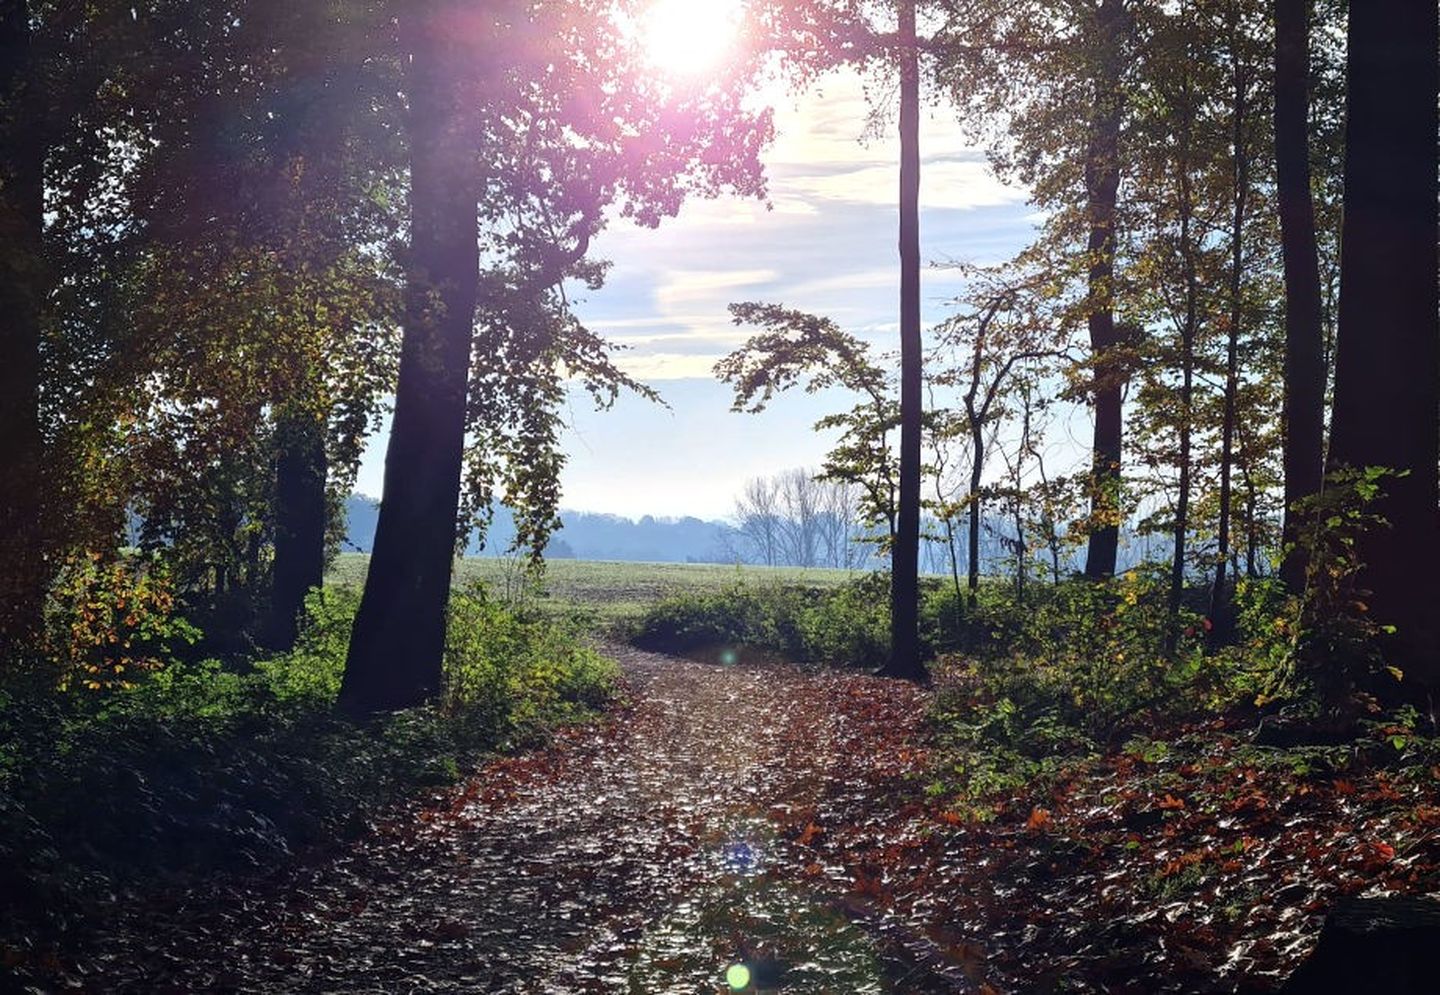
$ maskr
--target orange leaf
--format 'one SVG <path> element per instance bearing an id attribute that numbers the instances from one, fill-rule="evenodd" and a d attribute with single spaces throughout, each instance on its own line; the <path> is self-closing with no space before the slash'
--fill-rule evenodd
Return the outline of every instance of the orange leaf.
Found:
<path id="1" fill-rule="evenodd" d="M 809 822 L 798 839 L 799 845 L 806 846 L 810 846 L 813 842 L 824 830 L 813 822 Z"/>
<path id="2" fill-rule="evenodd" d="M 1156 806 L 1162 810 L 1182 810 L 1186 807 L 1183 799 L 1177 798 L 1168 793 L 1164 797 Z"/>
<path id="3" fill-rule="evenodd" d="M 1026 823 L 1026 828 L 1035 831 L 1043 830 L 1048 827 L 1052 822 L 1051 812 L 1045 808 L 1034 807 Z"/>

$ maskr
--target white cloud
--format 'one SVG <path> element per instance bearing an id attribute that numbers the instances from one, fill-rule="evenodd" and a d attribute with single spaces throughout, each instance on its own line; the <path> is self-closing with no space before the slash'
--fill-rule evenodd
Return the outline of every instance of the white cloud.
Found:
<path id="1" fill-rule="evenodd" d="M 928 210 L 971 210 L 977 208 L 1024 203 L 1028 196 L 1024 190 L 1006 185 L 996 178 L 985 163 L 964 160 L 942 159 L 922 167 L 922 204 Z M 824 172 L 790 176 L 777 184 L 787 198 L 805 201 L 809 198 L 859 204 L 893 205 L 897 200 L 898 167 L 890 164 L 876 164 L 835 172 Z"/>
<path id="2" fill-rule="evenodd" d="M 695 354 L 656 352 L 638 353 L 621 353 L 616 356 L 616 365 L 626 373 L 640 381 L 648 383 L 687 379 L 713 378 L 713 367 L 726 353 Z"/>
<path id="3" fill-rule="evenodd" d="M 720 301 L 719 313 L 724 314 L 724 304 L 733 298 L 735 290 L 774 282 L 781 275 L 776 269 L 737 269 L 733 270 L 670 270 L 665 272 L 662 284 L 654 291 L 654 303 L 661 313 L 670 316 L 699 304 L 711 304 Z"/>

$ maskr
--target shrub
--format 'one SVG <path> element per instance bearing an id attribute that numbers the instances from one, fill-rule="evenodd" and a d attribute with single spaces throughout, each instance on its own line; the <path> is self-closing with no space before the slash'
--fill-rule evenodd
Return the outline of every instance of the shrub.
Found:
<path id="1" fill-rule="evenodd" d="M 632 631 L 631 641 L 642 648 L 682 654 L 719 646 L 756 648 L 798 662 L 819 662 L 872 667 L 884 662 L 889 642 L 888 579 L 881 575 L 869 575 L 831 590 L 796 586 L 735 584 L 719 591 L 687 592 L 668 597 L 645 610 Z"/>
<path id="2" fill-rule="evenodd" d="M 46 649 L 54 667 L 53 681 L 62 691 L 74 688 L 97 692 L 129 689 L 146 673 L 157 669 L 175 654 L 180 644 L 194 644 L 200 632 L 175 614 L 175 598 L 171 579 L 161 560 L 137 555 L 106 560 L 97 552 L 71 557 L 63 565 L 52 588 L 46 613 Z"/>

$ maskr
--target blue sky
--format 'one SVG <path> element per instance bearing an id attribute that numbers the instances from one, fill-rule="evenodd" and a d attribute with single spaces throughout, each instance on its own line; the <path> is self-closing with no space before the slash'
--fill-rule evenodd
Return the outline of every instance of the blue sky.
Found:
<path id="1" fill-rule="evenodd" d="M 832 76 L 801 97 L 775 92 L 777 140 L 766 157 L 771 205 L 731 200 L 692 203 L 655 231 L 618 223 L 595 241 L 594 252 L 614 263 L 607 286 L 578 303 L 577 312 L 590 327 L 627 348 L 619 357 L 623 368 L 659 389 L 670 410 L 630 397 L 609 412 L 595 413 L 578 398 L 570 413 L 563 506 L 626 515 L 725 517 L 747 477 L 818 464 L 829 442 L 810 431 L 817 417 L 847 402 L 843 397 L 785 396 L 762 415 L 731 414 L 729 389 L 712 379 L 710 367 L 749 335 L 729 322 L 729 302 L 761 299 L 825 315 L 884 348 L 894 347 L 898 309 L 897 218 L 898 142 L 891 136 L 862 143 L 867 111 L 862 81 L 855 75 Z M 1032 210 L 1023 191 L 1003 186 L 940 107 L 922 119 L 922 252 L 927 261 L 998 262 L 1024 247 L 1032 233 Z M 959 284 L 953 272 L 933 267 L 922 275 L 926 323 L 942 321 Z M 360 473 L 358 489 L 373 496 L 382 489 L 384 432 L 369 445 Z"/>

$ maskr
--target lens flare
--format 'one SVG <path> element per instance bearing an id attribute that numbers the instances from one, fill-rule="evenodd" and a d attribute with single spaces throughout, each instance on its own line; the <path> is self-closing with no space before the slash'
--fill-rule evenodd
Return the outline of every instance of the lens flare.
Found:
<path id="1" fill-rule="evenodd" d="M 641 27 L 646 54 L 652 65 L 669 74 L 680 76 L 697 76 L 715 68 L 733 48 L 736 42 L 740 12 L 740 0 L 654 0 L 642 18 Z"/>
<path id="2" fill-rule="evenodd" d="M 751 979 L 751 971 L 743 964 L 735 964 L 728 968 L 725 976 L 727 984 L 734 991 L 741 991 L 749 986 Z"/>

